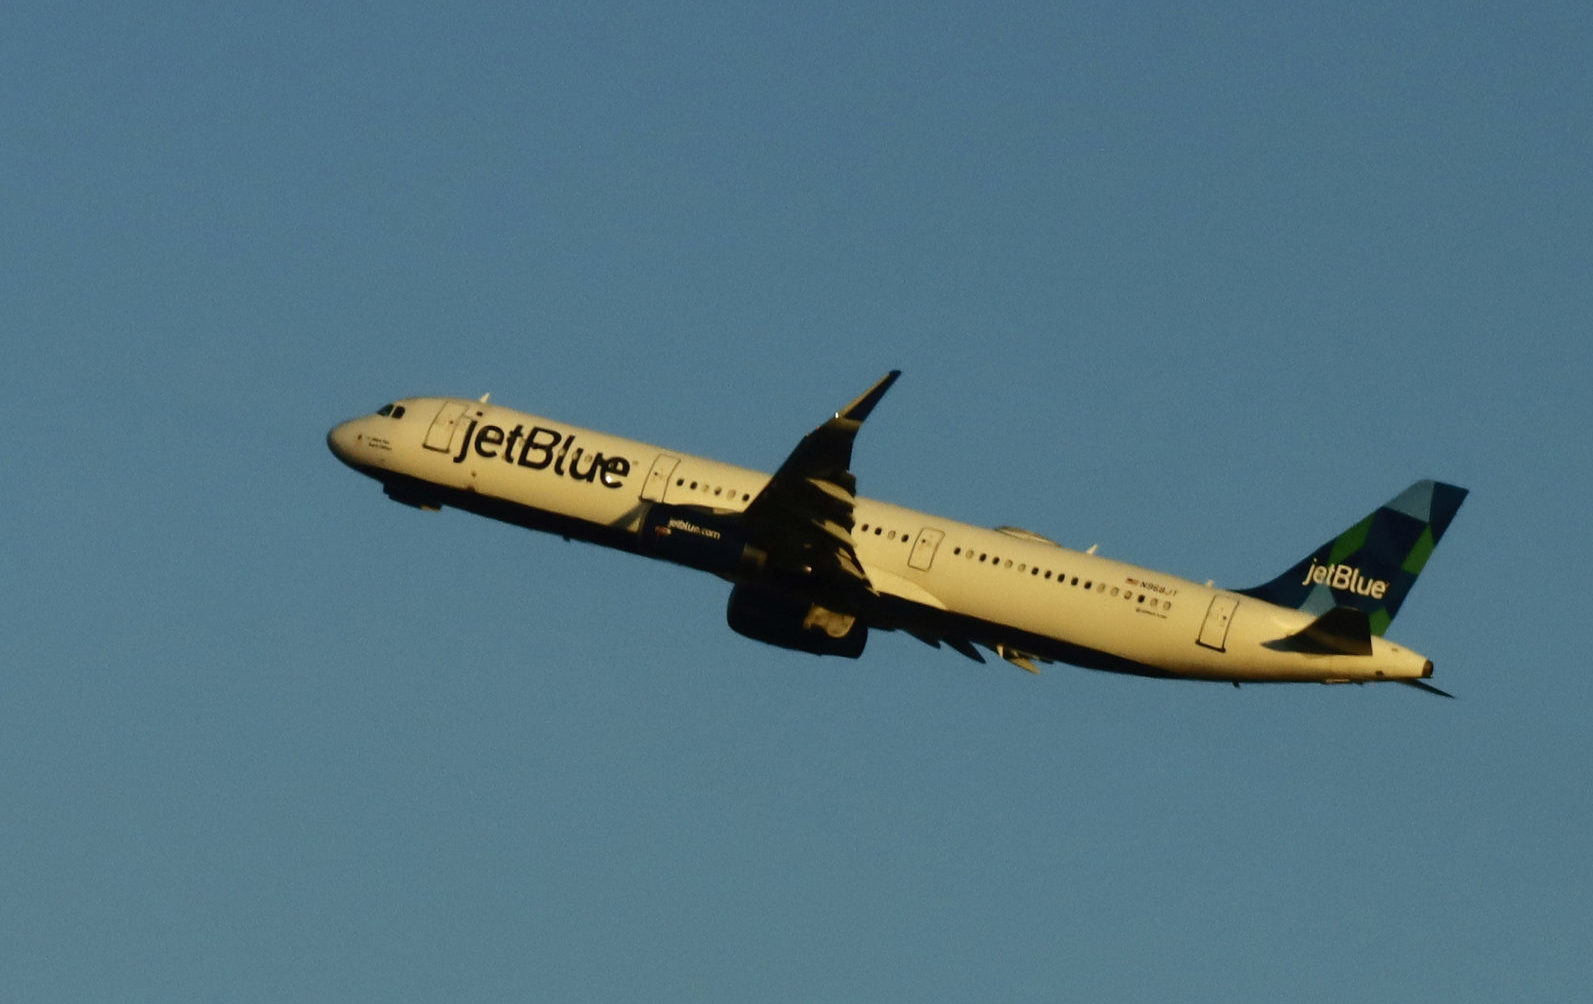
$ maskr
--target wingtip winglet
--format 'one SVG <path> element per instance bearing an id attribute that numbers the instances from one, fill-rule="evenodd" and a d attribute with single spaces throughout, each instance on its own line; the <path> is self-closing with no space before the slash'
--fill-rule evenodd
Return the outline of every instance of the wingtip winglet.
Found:
<path id="1" fill-rule="evenodd" d="M 894 382 L 901 374 L 901 370 L 893 369 L 855 400 L 836 413 L 836 417 L 860 423 L 865 420 Z"/>

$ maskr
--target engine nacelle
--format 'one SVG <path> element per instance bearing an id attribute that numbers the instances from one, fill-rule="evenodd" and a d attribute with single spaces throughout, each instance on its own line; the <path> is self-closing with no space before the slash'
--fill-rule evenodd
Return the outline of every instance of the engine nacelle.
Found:
<path id="1" fill-rule="evenodd" d="M 761 571 L 765 559 L 764 552 L 748 544 L 740 515 L 718 514 L 706 509 L 657 503 L 644 516 L 640 534 L 641 551 L 649 555 L 717 574 L 729 574 Z"/>
<path id="2" fill-rule="evenodd" d="M 732 590 L 727 608 L 727 621 L 733 630 L 744 636 L 776 646 L 822 655 L 837 655 L 856 659 L 862 654 L 867 640 L 868 627 L 852 615 L 830 610 L 805 598 L 781 590 L 755 585 L 739 585 Z"/>

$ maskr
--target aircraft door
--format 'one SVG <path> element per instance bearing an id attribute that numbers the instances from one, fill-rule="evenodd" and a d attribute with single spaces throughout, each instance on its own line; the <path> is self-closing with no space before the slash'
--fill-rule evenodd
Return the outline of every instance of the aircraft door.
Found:
<path id="1" fill-rule="evenodd" d="M 1200 645 L 1219 651 L 1225 651 L 1226 637 L 1239 601 L 1237 597 L 1229 594 L 1219 594 L 1213 598 L 1197 640 Z"/>
<path id="2" fill-rule="evenodd" d="M 425 436 L 424 445 L 427 449 L 443 452 L 450 452 L 450 446 L 461 417 L 469 405 L 459 402 L 444 402 Z"/>
<path id="3" fill-rule="evenodd" d="M 924 528 L 920 532 L 913 545 L 909 558 L 910 567 L 925 571 L 929 570 L 938 548 L 944 537 L 944 532 L 935 529 Z"/>
<path id="4" fill-rule="evenodd" d="M 646 501 L 663 502 L 666 495 L 670 477 L 679 461 L 679 457 L 662 452 L 654 461 L 643 488 L 641 498 Z"/>

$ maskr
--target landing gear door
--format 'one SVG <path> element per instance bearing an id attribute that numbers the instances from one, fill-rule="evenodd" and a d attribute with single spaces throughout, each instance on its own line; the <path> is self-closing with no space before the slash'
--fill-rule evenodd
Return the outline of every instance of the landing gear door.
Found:
<path id="1" fill-rule="evenodd" d="M 441 407 L 426 435 L 423 445 L 428 449 L 443 452 L 449 452 L 454 434 L 468 405 L 461 402 L 446 402 Z"/>
<path id="2" fill-rule="evenodd" d="M 662 452 L 655 460 L 649 472 L 643 489 L 641 498 L 646 501 L 663 502 L 674 470 L 679 461 L 679 457 Z"/>
<path id="3" fill-rule="evenodd" d="M 1213 598 L 1197 640 L 1200 645 L 1219 651 L 1225 651 L 1226 639 L 1233 616 L 1239 602 L 1237 597 L 1227 594 L 1219 594 Z"/>
<path id="4" fill-rule="evenodd" d="M 925 571 L 929 570 L 938 548 L 944 537 L 944 532 L 935 529 L 924 528 L 920 532 L 912 547 L 909 559 L 910 567 Z"/>

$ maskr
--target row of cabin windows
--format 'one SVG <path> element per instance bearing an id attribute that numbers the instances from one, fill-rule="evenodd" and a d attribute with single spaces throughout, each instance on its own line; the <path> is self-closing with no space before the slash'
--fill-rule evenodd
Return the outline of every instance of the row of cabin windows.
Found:
<path id="1" fill-rule="evenodd" d="M 1109 586 L 1104 582 L 1096 582 L 1087 579 L 1082 581 L 1082 589 L 1090 590 L 1131 601 L 1154 608 L 1159 604 L 1163 610 L 1171 610 L 1171 600 L 1162 600 L 1116 586 Z M 1028 567 L 1026 563 L 1017 563 L 1015 570 L 1020 573 L 1027 572 L 1032 576 L 1075 587 L 1081 586 L 1081 579 L 1077 576 L 1068 577 L 1065 573 L 1054 573 L 1049 569 L 1042 570 L 1039 566 Z M 1007 569 L 1014 569 L 1014 562 L 1010 559 L 1003 560 L 985 552 L 978 552 L 976 561 Z M 957 546 L 953 550 L 953 554 L 964 556 L 970 560 L 975 560 L 977 552 Z"/>
<path id="2" fill-rule="evenodd" d="M 720 486 L 713 486 L 693 480 L 688 483 L 684 478 L 677 478 L 676 486 L 687 488 L 692 491 L 700 491 L 704 494 L 710 494 L 715 497 L 721 497 L 734 502 L 738 492 L 732 488 L 727 488 Z M 743 503 L 750 501 L 750 494 L 741 493 L 740 498 Z"/>
<path id="3" fill-rule="evenodd" d="M 871 533 L 876 536 L 883 536 L 886 540 L 893 541 L 899 540 L 904 543 L 911 542 L 911 535 L 906 531 L 888 530 L 878 525 L 871 526 L 867 522 L 859 525 L 859 531 L 864 534 Z"/>

